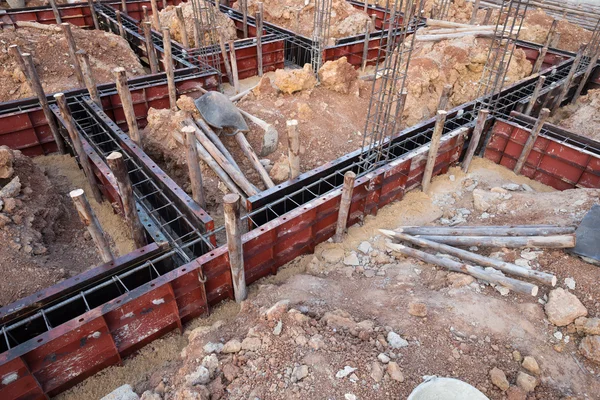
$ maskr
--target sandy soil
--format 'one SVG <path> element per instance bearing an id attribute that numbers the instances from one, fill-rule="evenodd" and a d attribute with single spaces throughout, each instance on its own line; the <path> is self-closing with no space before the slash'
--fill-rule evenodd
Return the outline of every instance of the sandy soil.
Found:
<path id="1" fill-rule="evenodd" d="M 558 328 L 546 321 L 543 305 L 548 288 L 542 288 L 538 298 L 511 293 L 503 295 L 489 285 L 456 276 L 423 263 L 385 251 L 385 241 L 377 229 L 419 224 L 438 224 L 458 209 L 469 209 L 465 223 L 473 225 L 522 223 L 576 224 L 600 195 L 598 190 L 573 190 L 558 192 L 487 161 L 475 159 L 468 175 L 453 167 L 448 174 L 435 178 L 429 196 L 415 189 L 401 201 L 383 208 L 376 217 L 367 217 L 362 226 L 351 227 L 345 240 L 341 244 L 325 243 L 316 247 L 315 254 L 297 258 L 281 270 L 277 276 L 264 279 L 251 287 L 249 300 L 239 308 L 228 302 L 207 320 L 196 320 L 186 329 L 187 339 L 172 334 L 143 348 L 140 356 L 125 360 L 125 366 L 109 368 L 61 395 L 60 399 L 99 398 L 125 382 L 131 384 L 139 395 L 148 390 L 158 392 L 162 399 L 213 398 L 241 399 L 255 396 L 263 399 L 338 398 L 379 399 L 404 398 L 428 375 L 455 377 L 474 385 L 491 399 L 505 399 L 506 395 L 492 384 L 488 375 L 493 366 L 502 369 L 511 385 L 509 399 L 536 399 L 592 398 L 600 388 L 597 377 L 598 367 L 581 356 L 577 350 L 579 336 L 566 328 Z M 573 292 L 587 308 L 590 316 L 600 315 L 599 288 L 594 284 L 600 277 L 599 269 L 561 251 L 540 251 L 530 262 L 533 268 L 555 273 L 562 288 L 566 277 L 577 281 Z M 217 368 L 206 387 L 186 384 L 191 373 L 214 360 L 214 355 L 208 360 L 203 349 L 206 343 L 225 343 L 232 339 L 245 340 L 242 352 L 217 355 Z M 484 213 L 473 206 L 473 189 L 487 192 L 506 183 L 528 184 L 534 191 L 510 192 Z M 541 370 L 535 391 L 528 397 L 515 384 L 517 373 L 524 371 L 517 357 L 534 356 Z M 408 347 L 392 350 L 385 339 L 390 330 L 408 341 Z M 389 367 L 377 359 L 382 352 L 397 364 L 402 376 L 401 382 L 392 378 Z M 512 261 L 525 255 L 520 251 L 493 248 L 497 256 Z M 357 252 L 362 266 L 353 267 L 344 265 L 341 258 Z M 410 303 L 424 304 L 426 317 L 418 317 L 408 312 Z M 284 298 L 295 311 L 285 313 L 287 307 L 266 312 L 276 302 Z M 374 248 L 365 256 L 356 248 L 366 240 Z M 344 378 L 334 376 L 346 366 L 357 369 Z M 564 335 L 561 340 L 555 336 L 559 330 Z"/>
<path id="2" fill-rule="evenodd" d="M 13 44 L 19 45 L 22 52 L 30 52 L 33 56 L 35 65 L 44 89 L 47 94 L 80 87 L 77 81 L 68 52 L 66 40 L 59 27 L 55 28 L 59 31 L 54 31 L 52 26 L 37 24 L 41 28 L 20 28 L 14 31 L 4 30 L 0 31 L 0 63 L 2 67 L 0 71 L 0 102 L 33 96 L 33 93 L 27 84 L 24 76 L 17 65 L 8 54 L 8 47 Z M 114 81 L 112 70 L 117 67 L 125 68 L 128 76 L 144 75 L 145 72 L 137 57 L 126 41 L 118 35 L 102 31 L 85 30 L 72 26 L 71 28 L 78 49 L 83 49 L 88 53 L 94 76 L 98 84 Z"/>
<path id="3" fill-rule="evenodd" d="M 575 104 L 570 104 L 561 108 L 550 118 L 550 122 L 575 133 L 600 142 L 600 117 L 597 112 L 600 108 L 600 89 L 590 90 L 585 96 L 580 96 Z"/>
<path id="4" fill-rule="evenodd" d="M 182 44 L 182 29 L 176 14 L 175 6 L 168 6 L 159 12 L 159 17 L 161 25 L 169 27 L 172 38 Z M 216 23 L 218 27 L 218 31 L 223 35 L 225 41 L 238 39 L 235 24 L 226 14 L 222 13 L 214 6 L 210 6 L 216 19 Z M 194 12 L 192 4 L 188 1 L 181 4 L 189 43 L 191 47 L 196 47 L 193 25 Z M 206 46 L 218 43 L 218 37 L 210 38 L 209 33 L 205 33 L 201 45 Z"/>
<path id="5" fill-rule="evenodd" d="M 314 27 L 315 2 L 310 0 L 269 0 L 263 2 L 265 20 L 272 23 L 300 34 L 312 39 Z M 329 31 L 329 45 L 335 44 L 335 39 L 364 33 L 365 29 L 366 23 L 369 18 L 367 14 L 343 0 L 332 0 L 331 6 L 332 10 Z M 251 0 L 247 2 L 250 15 L 254 15 L 258 9 L 257 2 L 259 1 Z M 238 9 L 237 2 L 231 8 Z"/>
<path id="6" fill-rule="evenodd" d="M 74 160 L 68 156 L 52 156 L 39 158 L 34 161 L 18 152 L 14 152 L 14 175 L 6 179 L 0 179 L 0 187 L 4 186 L 15 177 L 19 177 L 21 185 L 19 192 L 2 200 L 4 204 L 0 216 L 0 274 L 4 277 L 0 282 L 0 305 L 5 305 L 88 269 L 101 263 L 91 238 L 80 221 L 77 212 L 68 196 L 68 192 L 76 188 L 82 188 L 89 194 L 89 187 Z M 116 254 L 124 254 L 133 248 L 131 242 L 126 236 L 125 226 L 115 214 L 109 204 L 98 205 L 91 197 L 89 201 L 110 238 Z"/>

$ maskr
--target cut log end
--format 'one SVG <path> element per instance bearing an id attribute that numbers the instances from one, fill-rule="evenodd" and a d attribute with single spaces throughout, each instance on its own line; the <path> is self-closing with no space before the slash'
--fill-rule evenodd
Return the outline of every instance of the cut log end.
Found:
<path id="1" fill-rule="evenodd" d="M 395 232 L 391 230 L 379 229 L 380 232 L 388 237 L 393 238 Z"/>
<path id="2" fill-rule="evenodd" d="M 119 159 L 123 157 L 121 153 L 117 152 L 112 152 L 107 156 L 107 160 L 114 160 Z"/>
<path id="3" fill-rule="evenodd" d="M 72 190 L 69 194 L 71 198 L 77 198 L 83 195 L 84 194 L 84 190 L 82 189 L 74 189 L 76 190 Z"/>

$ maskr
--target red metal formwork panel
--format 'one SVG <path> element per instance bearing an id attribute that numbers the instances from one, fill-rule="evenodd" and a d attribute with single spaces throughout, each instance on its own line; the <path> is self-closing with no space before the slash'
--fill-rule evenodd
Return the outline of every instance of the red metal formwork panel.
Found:
<path id="1" fill-rule="evenodd" d="M 324 50 L 324 61 L 331 61 L 336 60 L 342 57 L 346 57 L 348 62 L 355 67 L 360 67 L 362 64 L 364 48 L 364 40 L 360 41 L 360 40 L 349 44 L 337 45 L 334 47 L 329 47 Z M 381 42 L 381 38 L 375 37 L 377 38 L 370 38 L 368 44 L 367 61 L 368 59 L 367 65 L 375 65 L 379 54 L 379 50 Z M 387 41 L 388 40 L 384 39 L 384 46 Z"/>
<path id="2" fill-rule="evenodd" d="M 26 155 L 30 156 L 45 155 L 56 151 L 56 146 L 54 142 L 53 137 L 41 108 L 36 108 L 26 111 L 13 113 L 0 116 L 0 146 L 5 145 L 13 149 L 22 151 Z"/>
<path id="3" fill-rule="evenodd" d="M 146 6 L 147 8 L 148 15 L 152 15 L 151 1 L 127 1 L 126 3 L 127 15 L 132 18 L 141 21 L 143 18 L 143 6 Z M 177 5 L 183 2 L 180 0 L 157 0 L 157 6 L 160 11 L 168 5 Z M 122 11 L 121 2 L 116 2 L 108 4 L 115 9 Z"/>
<path id="4" fill-rule="evenodd" d="M 202 273 L 202 269 L 200 264 L 197 260 L 193 260 L 192 265 L 182 267 L 182 275 L 172 281 L 171 286 L 174 293 L 180 318 L 183 322 L 208 313 L 208 305 L 205 288 L 203 281 L 205 278 Z"/>
<path id="5" fill-rule="evenodd" d="M 86 4 L 81 4 L 79 5 L 59 5 L 58 7 L 62 22 L 68 22 L 79 27 L 93 27 L 93 22 L 89 8 Z M 51 8 L 39 8 L 41 9 L 29 10 L 21 10 L 13 11 L 7 10 L 7 13 L 13 22 L 17 23 L 20 21 L 32 21 L 44 24 L 56 24 L 56 20 Z"/>
<path id="6" fill-rule="evenodd" d="M 35 378 L 30 372 L 27 366 L 19 356 L 17 358 L 0 365 L 0 377 L 3 379 L 0 383 L 0 399 L 6 399 L 33 400 L 45 400 L 48 398 Z"/>
<path id="7" fill-rule="evenodd" d="M 105 319 L 118 350 L 121 355 L 125 356 L 142 347 L 147 343 L 177 327 L 181 329 L 182 325 L 179 317 L 179 313 L 175 296 L 170 284 L 157 285 L 151 282 L 149 291 L 125 302 L 120 298 L 111 301 L 109 305 L 116 305 L 123 304 L 105 314 Z"/>
<path id="8" fill-rule="evenodd" d="M 312 252 L 317 244 L 326 240 L 334 235 L 338 217 L 339 206 L 341 201 L 341 190 L 338 189 L 319 199 L 313 206 L 308 205 L 307 210 L 312 216 L 312 212 L 314 209 L 314 223 L 312 227 L 312 231 L 314 238 L 313 242 L 308 246 L 304 248 L 304 252 Z M 353 206 L 351 202 L 349 219 L 352 220 L 353 216 Z M 356 193 L 353 189 L 353 202 L 355 198 Z M 363 214 L 361 208 L 360 213 L 361 219 Z M 362 205 L 364 208 L 364 201 L 362 201 Z"/>
<path id="9" fill-rule="evenodd" d="M 226 246 L 222 246 L 210 253 L 202 256 L 197 260 L 202 266 L 204 276 L 206 280 L 205 285 L 206 295 L 209 305 L 214 305 L 225 299 L 233 299 L 233 291 L 232 280 L 229 262 L 229 257 Z"/>
<path id="10" fill-rule="evenodd" d="M 26 353 L 22 357 L 32 373 L 36 378 L 45 392 L 51 397 L 78 383 L 100 370 L 121 360 L 104 319 L 97 312 L 86 314 L 78 320 L 73 320 L 49 332 L 31 340 L 40 345 Z"/>

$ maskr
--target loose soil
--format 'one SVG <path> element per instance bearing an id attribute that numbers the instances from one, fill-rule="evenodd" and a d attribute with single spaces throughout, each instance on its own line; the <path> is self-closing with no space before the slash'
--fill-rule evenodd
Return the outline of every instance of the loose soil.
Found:
<path id="1" fill-rule="evenodd" d="M 264 19 L 269 22 L 297 33 L 308 38 L 312 38 L 314 28 L 315 2 L 307 0 L 269 0 L 263 1 L 264 13 Z M 364 34 L 366 23 L 370 18 L 366 13 L 354 7 L 349 3 L 344 0 L 332 0 L 331 7 L 331 13 L 329 31 L 329 45 L 335 44 L 335 39 Z M 254 15 L 258 9 L 257 0 L 251 0 L 247 2 L 249 15 Z M 233 8 L 238 10 L 238 3 L 234 3 Z"/>
<path id="2" fill-rule="evenodd" d="M 216 24 L 218 28 L 217 34 L 221 34 L 225 41 L 238 39 L 236 27 L 234 21 L 228 17 L 225 13 L 221 13 L 219 9 L 207 3 L 204 6 L 210 7 L 215 16 Z M 169 27 L 172 38 L 180 43 L 183 43 L 182 36 L 182 28 L 177 17 L 175 6 L 168 6 L 159 12 L 159 18 L 161 25 Z M 182 8 L 186 31 L 189 43 L 192 48 L 199 46 L 195 42 L 194 29 L 193 31 L 194 12 L 192 4 L 189 0 L 180 4 Z M 207 31 L 204 35 L 201 46 L 207 46 L 218 43 L 218 37 L 212 37 Z M 205 14 L 207 11 L 203 11 Z"/>
<path id="3" fill-rule="evenodd" d="M 56 26 L 31 23 L 36 27 L 24 27 L 14 30 L 0 30 L 0 63 L 3 67 L 0 71 L 0 102 L 35 96 L 17 64 L 8 54 L 8 46 L 15 44 L 19 45 L 22 53 L 28 52 L 32 54 L 36 68 L 46 94 L 54 93 L 80 87 L 75 75 L 74 68 L 68 52 L 67 42 L 60 28 Z M 146 74 L 144 69 L 133 51 L 125 40 L 119 36 L 108 32 L 93 30 L 84 30 L 71 25 L 72 32 L 78 49 L 83 49 L 88 53 L 94 77 L 98 84 L 114 81 L 113 69 L 117 67 L 125 68 L 129 77 Z"/>
<path id="4" fill-rule="evenodd" d="M 107 202 L 99 206 L 91 197 L 89 187 L 73 158 L 66 156 L 51 156 L 38 158 L 33 160 L 14 150 L 14 174 L 10 178 L 0 179 L 0 188 L 6 186 L 14 177 L 20 177 L 21 189 L 16 195 L 3 199 L 4 205 L 0 214 L 0 274 L 4 277 L 0 282 L 0 306 L 8 304 L 69 277 L 73 276 L 101 263 L 93 242 L 79 218 L 76 210 L 68 196 L 69 192 L 76 188 L 83 188 L 88 195 L 90 203 L 110 239 L 115 254 L 123 255 L 133 249 L 133 245 L 126 235 L 126 227 Z"/>
<path id="5" fill-rule="evenodd" d="M 141 356 L 125 360 L 125 367 L 110 367 L 61 395 L 60 399 L 100 398 L 118 386 L 128 382 L 139 395 L 148 390 L 159 394 L 161 399 L 209 399 L 244 399 L 258 397 L 263 399 L 340 398 L 377 399 L 404 398 L 428 375 L 452 377 L 468 382 L 493 400 L 500 399 L 538 399 L 593 398 L 600 388 L 597 365 L 585 359 L 577 350 L 580 338 L 570 327 L 557 328 L 546 320 L 543 305 L 548 288 L 542 287 L 538 298 L 514 293 L 501 295 L 494 287 L 385 250 L 385 240 L 377 229 L 391 229 L 406 225 L 437 225 L 460 209 L 469 210 L 464 223 L 470 225 L 537 224 L 541 223 L 576 224 L 600 197 L 600 190 L 581 189 L 558 192 L 488 161 L 475 158 L 467 175 L 458 168 L 451 168 L 448 174 L 434 178 L 429 195 L 415 189 L 402 200 L 385 207 L 374 217 L 367 217 L 361 226 L 352 226 L 342 244 L 324 243 L 317 246 L 314 255 L 299 257 L 282 268 L 277 276 L 267 278 L 251 286 L 249 299 L 239 308 L 226 302 L 209 320 L 196 320 L 186 328 L 187 339 L 171 335 L 141 349 Z M 600 270 L 560 250 L 543 250 L 530 261 L 532 268 L 555 273 L 562 288 L 566 277 L 574 279 L 577 285 L 572 291 L 587 307 L 589 316 L 600 316 L 599 288 Z M 208 343 L 225 343 L 232 339 L 245 340 L 242 352 L 216 354 L 218 363 L 208 384 L 191 386 L 188 378 L 201 364 L 210 365 L 203 347 Z M 522 356 L 534 356 L 541 369 L 536 390 L 528 396 L 516 387 L 516 374 L 524 370 L 515 358 L 515 350 Z M 473 205 L 473 190 L 494 193 L 505 183 L 527 184 L 531 189 L 505 193 L 484 212 Z M 494 366 L 504 371 L 511 386 L 505 394 L 491 383 L 488 373 Z M 529 252 L 505 249 L 492 249 L 495 256 L 512 262 Z M 390 348 L 385 338 L 391 330 L 407 340 L 408 346 L 397 349 Z M 382 352 L 398 365 L 401 377 L 386 365 L 377 358 Z M 410 303 L 421 303 L 426 311 L 425 318 L 408 313 Z M 341 258 L 357 252 L 361 265 L 354 267 L 344 265 Z M 365 240 L 373 249 L 366 255 L 356 249 Z M 345 377 L 335 376 L 347 366 L 356 369 Z M 280 304 L 267 312 L 279 300 L 289 300 L 289 305 Z M 489 249 L 477 249 L 480 254 L 491 254 Z M 564 335 L 557 339 L 558 330 Z"/>
<path id="6" fill-rule="evenodd" d="M 600 117 L 599 113 L 600 107 L 600 88 L 593 90 L 589 90 L 585 96 L 580 96 L 575 104 L 570 104 L 561 108 L 550 118 L 550 122 L 575 133 L 600 142 Z"/>

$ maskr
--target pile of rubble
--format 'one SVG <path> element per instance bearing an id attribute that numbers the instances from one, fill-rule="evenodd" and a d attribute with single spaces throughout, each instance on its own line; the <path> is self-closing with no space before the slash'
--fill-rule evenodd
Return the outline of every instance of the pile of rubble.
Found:
<path id="1" fill-rule="evenodd" d="M 559 109 L 550 119 L 552 123 L 560 126 L 568 130 L 597 141 L 600 141 L 600 119 L 598 111 L 600 110 L 600 89 L 590 89 L 586 95 L 578 98 L 575 104 L 570 104 Z"/>
<path id="2" fill-rule="evenodd" d="M 218 28 L 213 35 L 221 35 L 225 41 L 238 39 L 236 27 L 234 21 L 225 14 L 220 12 L 218 8 L 206 2 L 202 7 L 211 7 L 210 13 L 214 13 L 215 19 L 215 23 Z M 182 36 L 182 28 L 176 13 L 176 6 L 170 5 L 159 12 L 159 20 L 162 26 L 168 27 L 172 38 L 180 43 L 183 43 Z M 195 41 L 194 28 L 194 9 L 191 1 L 181 3 L 185 27 L 190 47 L 198 47 Z M 201 32 L 204 36 L 200 44 L 205 46 L 218 43 L 219 38 L 212 35 L 210 31 Z M 203 13 L 209 12 L 204 9 Z"/>

